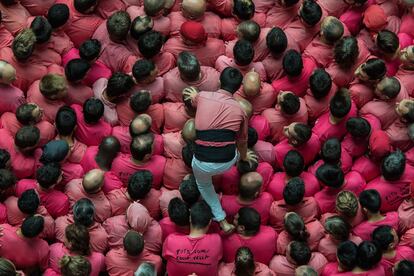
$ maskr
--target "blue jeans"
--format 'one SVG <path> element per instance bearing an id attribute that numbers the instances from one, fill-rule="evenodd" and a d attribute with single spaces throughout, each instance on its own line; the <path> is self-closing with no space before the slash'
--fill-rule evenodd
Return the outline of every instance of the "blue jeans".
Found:
<path id="1" fill-rule="evenodd" d="M 196 179 L 197 185 L 201 195 L 206 202 L 210 207 L 215 221 L 220 221 L 226 218 L 226 214 L 222 208 L 221 204 L 212 182 L 212 177 L 215 175 L 221 174 L 228 170 L 235 164 L 238 159 L 239 155 L 237 149 L 235 156 L 231 161 L 224 163 L 218 163 L 204 162 L 197 159 L 193 156 L 192 165 L 193 173 Z"/>

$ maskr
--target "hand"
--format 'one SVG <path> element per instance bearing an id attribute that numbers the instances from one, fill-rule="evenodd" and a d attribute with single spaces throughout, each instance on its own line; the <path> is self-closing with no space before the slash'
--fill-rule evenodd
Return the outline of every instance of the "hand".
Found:
<path id="1" fill-rule="evenodd" d="M 242 160 L 248 162 L 251 167 L 252 165 L 253 161 L 254 162 L 256 163 L 258 159 L 258 158 L 254 151 L 250 150 L 248 150 L 245 158 L 242 158 Z"/>
<path id="2" fill-rule="evenodd" d="M 198 89 L 194 87 L 191 86 L 186 88 L 182 91 L 185 102 L 186 101 L 190 99 L 192 100 L 190 101 L 194 101 L 198 93 Z"/>

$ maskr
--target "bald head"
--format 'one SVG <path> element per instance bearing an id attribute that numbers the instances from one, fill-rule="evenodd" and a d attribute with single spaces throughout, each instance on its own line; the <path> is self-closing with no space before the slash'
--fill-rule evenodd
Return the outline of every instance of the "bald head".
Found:
<path id="1" fill-rule="evenodd" d="M 397 97 L 401 89 L 401 85 L 398 79 L 394 77 L 384 77 L 377 85 L 375 91 L 375 93 L 379 98 L 384 100 L 393 99 Z"/>
<path id="2" fill-rule="evenodd" d="M 236 100 L 239 102 L 239 103 L 242 109 L 243 109 L 249 119 L 252 116 L 253 112 L 253 108 L 251 103 L 247 100 L 240 98 Z"/>
<path id="3" fill-rule="evenodd" d="M 332 44 L 341 39 L 344 33 L 344 27 L 341 21 L 335 17 L 331 16 L 326 16 L 322 22 L 321 27 L 321 34 L 327 43 Z"/>
<path id="4" fill-rule="evenodd" d="M 195 120 L 193 119 L 189 119 L 185 124 L 182 130 L 182 137 L 184 141 L 188 143 L 188 142 L 193 141 L 196 139 Z"/>
<path id="5" fill-rule="evenodd" d="M 262 176 L 259 173 L 255 172 L 250 172 L 242 175 L 239 185 L 239 195 L 241 199 L 246 200 L 253 200 L 260 194 L 260 190 L 262 186 L 263 180 Z"/>
<path id="6" fill-rule="evenodd" d="M 0 82 L 1 84 L 10 85 L 16 78 L 16 71 L 14 67 L 6 61 L 0 60 Z"/>
<path id="7" fill-rule="evenodd" d="M 253 43 L 257 41 L 260 35 L 260 25 L 254 21 L 252 20 L 245 20 L 247 21 L 242 21 L 237 27 L 236 31 L 239 39 L 244 39 L 249 41 Z"/>
<path id="8" fill-rule="evenodd" d="M 83 178 L 82 185 L 86 193 L 92 193 L 100 191 L 101 188 L 104 182 L 104 171 L 103 171 L 99 169 L 93 169 L 86 173 Z"/>
<path id="9" fill-rule="evenodd" d="M 183 0 L 181 6 L 182 8 L 182 12 L 185 17 L 192 20 L 197 19 L 203 16 L 206 9 L 206 1 L 204 0 Z"/>
<path id="10" fill-rule="evenodd" d="M 261 84 L 260 75 L 256 72 L 248 72 L 245 76 L 243 80 L 243 90 L 246 96 L 250 96 L 252 97 L 258 95 L 260 91 Z"/>
<path id="11" fill-rule="evenodd" d="M 140 114 L 133 119 L 130 124 L 130 133 L 131 137 L 134 137 L 141 134 L 148 132 L 151 126 L 152 122 L 152 118 L 147 114 Z"/>

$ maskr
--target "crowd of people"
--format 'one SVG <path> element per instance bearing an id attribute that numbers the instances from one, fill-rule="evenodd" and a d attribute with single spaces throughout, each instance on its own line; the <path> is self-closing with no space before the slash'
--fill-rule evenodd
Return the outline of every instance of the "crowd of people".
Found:
<path id="1" fill-rule="evenodd" d="M 414 0 L 0 0 L 0 275 L 127 276 L 253 276 L 353 276 L 414 276 Z"/>

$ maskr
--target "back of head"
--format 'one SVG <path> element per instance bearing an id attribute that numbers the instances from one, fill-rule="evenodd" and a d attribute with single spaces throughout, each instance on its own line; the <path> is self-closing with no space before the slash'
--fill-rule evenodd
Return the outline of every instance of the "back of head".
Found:
<path id="1" fill-rule="evenodd" d="M 361 117 L 353 117 L 349 119 L 348 119 L 346 123 L 346 128 L 348 132 L 349 133 L 355 138 L 359 138 L 361 139 L 368 138 L 371 132 L 371 126 L 369 122 L 365 119 Z"/>
<path id="2" fill-rule="evenodd" d="M 86 198 L 79 199 L 81 200 L 76 201 L 73 207 L 73 215 L 75 223 L 80 224 L 86 227 L 88 227 L 92 226 L 94 222 L 95 208 L 95 207 L 91 200 Z"/>
<path id="3" fill-rule="evenodd" d="M 281 28 L 277 27 L 273 27 L 267 34 L 266 39 L 266 44 L 268 48 L 273 55 L 278 55 L 282 53 L 286 50 L 288 45 L 288 41 L 287 37 L 285 33 Z"/>
<path id="4" fill-rule="evenodd" d="M 190 210 L 190 223 L 193 228 L 200 229 L 206 228 L 210 223 L 213 217 L 211 210 L 209 206 L 205 201 L 199 201 L 192 205 L 192 206 Z"/>
<path id="5" fill-rule="evenodd" d="M 356 215 L 359 207 L 358 203 L 358 199 L 356 195 L 353 192 L 349 191 L 342 191 L 337 194 L 336 199 L 335 205 L 336 211 L 337 213 L 346 218 L 354 218 Z"/>
<path id="6" fill-rule="evenodd" d="M 326 163 L 322 165 L 317 169 L 316 174 L 317 179 L 327 186 L 333 188 L 338 189 L 343 185 L 344 181 L 344 174 L 342 170 L 339 166 Z"/>
<path id="7" fill-rule="evenodd" d="M 84 102 L 83 107 L 83 115 L 85 122 L 89 123 L 90 124 L 95 124 L 99 122 L 99 121 L 102 117 L 104 113 L 104 106 L 101 100 L 93 98 L 90 98 Z"/>
<path id="8" fill-rule="evenodd" d="M 77 125 L 77 119 L 75 111 L 70 107 L 68 106 L 62 106 L 58 111 L 56 115 L 55 124 L 58 133 L 63 136 L 67 136 L 72 135 Z"/>
<path id="9" fill-rule="evenodd" d="M 150 77 L 152 73 L 156 70 L 156 67 L 153 61 L 146 59 L 138 59 L 133 66 L 132 71 L 132 73 L 135 79 L 139 82 L 143 81 Z"/>
<path id="10" fill-rule="evenodd" d="M 321 25 L 321 34 L 323 37 L 327 42 L 332 44 L 339 40 L 343 36 L 344 32 L 344 27 L 341 21 L 335 17 L 331 16 L 327 16 L 329 17 L 325 17 Z"/>
<path id="11" fill-rule="evenodd" d="M 152 99 L 150 91 L 146 90 L 142 90 L 132 94 L 130 98 L 130 106 L 133 111 L 137 113 L 141 113 L 146 111 L 152 103 Z"/>
<path id="12" fill-rule="evenodd" d="M 188 143 L 192 142 L 196 140 L 196 135 L 195 122 L 194 118 L 189 118 L 185 123 L 181 132 L 181 136 L 183 140 L 187 143 Z"/>
<path id="13" fill-rule="evenodd" d="M 101 191 L 103 184 L 104 186 L 105 175 L 104 177 L 105 172 L 99 169 L 93 169 L 84 174 L 82 181 L 82 185 L 83 189 L 86 194 L 93 194 L 98 192 Z"/>
<path id="14" fill-rule="evenodd" d="M 255 145 L 258 141 L 258 134 L 255 128 L 251 127 L 249 127 L 248 130 L 248 138 L 247 142 L 248 148 L 251 148 L 255 146 Z"/>
<path id="15" fill-rule="evenodd" d="M 128 13 L 124 11 L 118 11 L 114 13 L 107 19 L 106 25 L 108 33 L 112 41 L 113 40 L 118 41 L 122 41 L 126 39 L 131 25 L 131 19 Z"/>
<path id="16" fill-rule="evenodd" d="M 52 27 L 53 29 L 59 28 L 65 25 L 69 18 L 70 14 L 69 7 L 65 4 L 54 4 L 54 5 L 50 7 L 47 13 L 47 17 L 48 21 Z"/>
<path id="17" fill-rule="evenodd" d="M 138 47 L 140 52 L 144 58 L 150 59 L 157 55 L 160 51 L 163 45 L 163 37 L 160 32 L 154 31 L 149 31 L 141 35 L 138 41 Z"/>
<path id="18" fill-rule="evenodd" d="M 61 99 L 65 96 L 66 96 L 67 87 L 67 83 L 65 77 L 61 75 L 55 74 L 47 74 L 41 78 L 39 85 L 39 89 L 42 95 L 46 98 L 50 100 L 56 100 Z"/>
<path id="19" fill-rule="evenodd" d="M 240 179 L 239 186 L 238 185 L 239 191 L 239 197 L 244 200 L 254 200 L 259 194 L 263 183 L 263 179 L 261 175 L 259 173 L 255 172 L 251 172 L 249 173 L 243 174 Z"/>
<path id="20" fill-rule="evenodd" d="M 179 187 L 179 191 L 183 200 L 188 206 L 192 206 L 194 204 L 199 200 L 200 196 L 200 192 L 199 192 L 195 177 L 191 174 L 187 179 L 183 179 Z"/>
<path id="21" fill-rule="evenodd" d="M 70 246 L 68 249 L 73 253 L 79 254 L 82 255 L 89 255 L 91 250 L 90 249 L 90 235 L 88 230 L 84 225 L 78 224 L 72 223 L 74 224 L 69 224 L 65 229 L 65 237 L 67 241 Z"/>
<path id="22" fill-rule="evenodd" d="M 358 252 L 358 247 L 354 242 L 347 240 L 349 241 L 344 241 L 339 244 L 337 250 L 337 258 L 341 266 L 345 271 L 349 271 L 353 269 L 357 264 Z"/>
<path id="23" fill-rule="evenodd" d="M 51 163 L 58 163 L 63 162 L 68 155 L 70 151 L 70 149 L 69 145 L 66 140 L 51 140 L 43 147 L 43 151 L 41 156 L 39 160 L 44 164 Z"/>
<path id="24" fill-rule="evenodd" d="M 11 162 L 11 158 L 10 154 L 7 150 L 3 149 L 0 149 L 0 169 L 4 169 L 8 167 L 8 166 Z"/>
<path id="25" fill-rule="evenodd" d="M 39 196 L 38 195 L 34 189 L 31 189 L 24 191 L 18 199 L 17 204 L 18 207 L 21 212 L 28 215 L 32 215 L 35 214 L 39 206 L 40 202 Z"/>
<path id="26" fill-rule="evenodd" d="M 398 262 L 397 262 L 394 267 L 394 276 L 405 276 L 414 275 L 414 262 L 409 260 L 402 260 Z"/>
<path id="27" fill-rule="evenodd" d="M 387 100 L 394 99 L 398 96 L 401 89 L 401 86 L 400 82 L 397 78 L 393 77 L 385 77 L 377 84 L 376 88 L 375 93 L 380 99 Z"/>
<path id="28" fill-rule="evenodd" d="M 305 165 L 303 156 L 297 151 L 295 150 L 289 150 L 285 156 L 283 163 L 283 167 L 287 175 L 291 177 L 296 177 L 298 176 L 303 172 Z"/>
<path id="29" fill-rule="evenodd" d="M 294 177 L 290 179 L 289 179 L 288 183 L 285 186 L 283 190 L 283 198 L 286 204 L 290 205 L 294 205 L 299 204 L 303 200 L 305 193 L 305 185 L 303 180 L 299 177 Z"/>
<path id="30" fill-rule="evenodd" d="M 297 123 L 294 127 L 294 134 L 295 146 L 299 146 L 304 144 L 307 143 L 312 136 L 312 128 L 306 124 L 301 123 Z"/>
<path id="31" fill-rule="evenodd" d="M 87 61 L 83 59 L 73 59 L 68 62 L 65 67 L 65 73 L 66 79 L 70 82 L 77 82 L 83 80 L 87 74 L 91 67 L 88 61 Z"/>
<path id="32" fill-rule="evenodd" d="M 254 15 L 255 9 L 255 5 L 253 1 L 251 0 L 234 0 L 233 3 L 233 8 L 232 12 L 238 19 L 242 21 L 251 19 Z"/>
<path id="33" fill-rule="evenodd" d="M 33 114 L 35 110 L 39 108 L 36 104 L 32 103 L 24 103 L 19 106 L 16 111 L 16 118 L 19 122 L 20 124 L 25 125 L 33 124 L 37 123 L 37 119 Z"/>
<path id="34" fill-rule="evenodd" d="M 135 117 L 130 123 L 129 128 L 129 132 L 131 137 L 135 137 L 142 134 L 147 133 L 149 132 L 152 124 L 152 118 L 147 114 L 140 114 Z"/>
<path id="35" fill-rule="evenodd" d="M 310 91 L 311 91 L 314 98 L 318 100 L 323 98 L 328 95 L 332 87 L 332 81 L 331 77 L 324 69 L 321 68 L 315 69 L 309 79 L 309 83 Z"/>
<path id="36" fill-rule="evenodd" d="M 287 51 L 286 51 L 284 56 L 283 59 L 283 69 L 287 76 L 291 77 L 295 77 L 299 76 L 302 72 L 303 66 L 303 62 L 301 54 L 298 51 L 291 49 Z"/>
<path id="37" fill-rule="evenodd" d="M 184 51 L 178 55 L 177 60 L 177 66 L 180 73 L 181 78 L 187 81 L 197 81 L 200 76 L 201 69 L 200 64 L 196 56 L 190 52 Z"/>
<path id="38" fill-rule="evenodd" d="M 382 175 L 386 180 L 390 181 L 394 181 L 400 179 L 403 174 L 405 170 L 406 163 L 406 159 L 404 153 L 399 150 L 398 150 L 391 153 L 382 160 L 381 167 L 381 171 Z"/>
<path id="39" fill-rule="evenodd" d="M 348 89 L 344 88 L 340 88 L 335 94 L 332 98 L 330 102 L 329 107 L 331 115 L 335 117 L 336 118 L 343 118 L 348 114 L 351 109 L 352 103 Z"/>
<path id="40" fill-rule="evenodd" d="M 84 14 L 91 13 L 98 3 L 98 0 L 75 0 L 73 1 L 75 9 L 79 12 Z"/>
<path id="41" fill-rule="evenodd" d="M 344 241 L 348 240 L 352 226 L 345 220 L 342 217 L 338 216 L 332 216 L 326 219 L 324 227 L 327 233 L 329 234 L 335 239 L 339 241 Z"/>
<path id="42" fill-rule="evenodd" d="M 279 105 L 282 112 L 288 115 L 292 115 L 297 113 L 299 111 L 300 107 L 300 101 L 298 96 L 291 92 L 283 92 L 282 96 L 277 97 L 279 98 L 278 105 Z"/>
<path id="43" fill-rule="evenodd" d="M 290 236 L 292 240 L 300 241 L 305 242 L 309 239 L 309 234 L 306 228 L 305 222 L 304 222 L 302 217 L 296 213 L 294 212 L 290 212 L 285 215 L 284 220 L 284 227 L 287 232 Z"/>
<path id="44" fill-rule="evenodd" d="M 144 9 L 145 13 L 149 16 L 156 16 L 164 9 L 165 1 L 163 0 L 144 0 Z"/>
<path id="45" fill-rule="evenodd" d="M 16 269 L 15 265 L 9 260 L 5 258 L 1 258 L 0 256 L 0 275 L 5 276 L 17 276 L 21 274 L 17 272 Z"/>
<path id="46" fill-rule="evenodd" d="M 128 231 L 124 237 L 123 241 L 123 245 L 126 252 L 131 256 L 137 256 L 143 252 L 144 248 L 144 239 L 142 235 L 135 231 L 131 230 L 129 231 Z"/>
<path id="47" fill-rule="evenodd" d="M 220 81 L 221 89 L 225 90 L 233 94 L 239 89 L 242 83 L 243 79 L 243 77 L 241 73 L 237 68 L 231 67 L 226 67 L 221 73 L 220 77 Z"/>
<path id="48" fill-rule="evenodd" d="M 295 269 L 295 276 L 318 276 L 318 272 L 312 267 L 307 265 L 303 265 L 298 267 Z"/>
<path id="49" fill-rule="evenodd" d="M 107 86 L 106 89 L 106 94 L 108 97 L 117 99 L 123 96 L 129 92 L 133 88 L 134 84 L 133 78 L 129 75 L 121 72 L 115 72 L 108 80 Z"/>
<path id="50" fill-rule="evenodd" d="M 3 191 L 13 187 L 17 180 L 16 176 L 9 170 L 7 169 L 0 169 L 0 191 Z"/>
<path id="51" fill-rule="evenodd" d="M 372 236 L 372 241 L 376 243 L 380 250 L 384 252 L 390 249 L 390 245 L 392 245 L 395 241 L 394 234 L 393 236 L 393 231 L 395 231 L 391 226 L 387 225 L 382 225 L 375 228 L 375 229 L 372 233 L 371 238 Z"/>
<path id="52" fill-rule="evenodd" d="M 40 137 L 40 132 L 38 128 L 34 126 L 22 126 L 17 132 L 14 139 L 15 145 L 21 149 L 33 148 L 34 147 L 38 144 Z"/>
<path id="53" fill-rule="evenodd" d="M 312 0 L 305 0 L 302 5 L 299 11 L 299 15 L 304 22 L 308 25 L 311 26 L 315 26 L 320 20 L 322 16 L 322 10 L 318 3 Z"/>
<path id="54" fill-rule="evenodd" d="M 136 271 L 135 270 L 134 276 L 157 276 L 157 272 L 155 267 L 154 264 L 147 262 L 143 262 L 143 264 L 142 262 Z"/>
<path id="55" fill-rule="evenodd" d="M 382 59 L 376 58 L 371 58 L 366 61 L 362 66 L 362 68 L 369 80 L 378 80 L 382 79 L 385 75 L 387 71 L 387 69 L 385 63 Z"/>
<path id="56" fill-rule="evenodd" d="M 173 223 L 179 226 L 188 226 L 189 224 L 190 211 L 187 205 L 184 201 L 177 197 L 175 197 L 169 202 L 168 207 L 168 214 L 170 218 Z"/>
<path id="57" fill-rule="evenodd" d="M 192 20 L 198 19 L 202 17 L 205 13 L 207 4 L 205 0 L 200 0 L 202 1 L 196 0 L 183 0 L 181 6 L 182 13 L 187 19 Z"/>
<path id="58" fill-rule="evenodd" d="M 249 207 L 243 207 L 239 209 L 238 214 L 238 226 L 243 226 L 244 228 L 244 235 L 247 236 L 253 236 L 257 234 L 259 232 L 261 223 L 261 219 L 260 215 L 256 209 Z"/>
<path id="59" fill-rule="evenodd" d="M 361 192 L 359 196 L 359 202 L 361 206 L 361 207 L 366 209 L 370 212 L 373 213 L 377 213 L 380 211 L 381 205 L 381 197 L 377 190 L 372 189 L 368 189 Z"/>
<path id="60" fill-rule="evenodd" d="M 234 59 L 236 63 L 237 64 L 241 66 L 245 66 L 250 64 L 253 60 L 255 53 L 252 43 L 244 39 L 239 39 L 234 46 L 233 51 Z"/>
<path id="61" fill-rule="evenodd" d="M 336 43 L 333 51 L 334 55 L 334 59 L 337 64 L 342 68 L 347 69 L 352 67 L 355 63 L 358 57 L 359 53 L 359 47 L 356 38 L 352 36 L 345 36 Z"/>
<path id="62" fill-rule="evenodd" d="M 391 55 L 395 54 L 396 52 L 399 48 L 399 39 L 397 35 L 393 32 L 388 30 L 383 30 L 379 32 L 378 33 L 376 39 L 376 43 L 378 47 L 382 52 L 386 54 Z"/>
<path id="63" fill-rule="evenodd" d="M 299 266 L 308 264 L 311 258 L 312 253 L 308 245 L 304 242 L 297 241 L 293 241 L 289 243 L 288 248 L 290 258 L 295 262 L 295 264 Z"/>
<path id="64" fill-rule="evenodd" d="M 41 44 L 46 42 L 50 39 L 53 30 L 51 25 L 48 20 L 44 17 L 40 16 L 36 16 L 34 20 L 32 22 L 30 27 L 33 31 L 36 37 L 36 43 Z"/>
<path id="65" fill-rule="evenodd" d="M 235 262 L 235 269 L 234 274 L 238 276 L 245 276 L 254 275 L 256 270 L 254 257 L 252 252 L 251 251 L 248 247 L 241 247 L 236 251 Z"/>
<path id="66" fill-rule="evenodd" d="M 253 172 L 255 172 L 256 171 L 259 164 L 260 163 L 256 160 L 255 162 L 254 160 L 250 162 L 242 160 L 240 160 L 236 163 L 237 171 L 242 175 L 246 173 Z"/>
<path id="67" fill-rule="evenodd" d="M 239 38 L 242 38 L 252 43 L 256 42 L 258 39 L 260 35 L 260 25 L 254 21 L 252 20 L 245 20 L 247 21 L 243 21 L 238 25 L 237 29 L 238 35 L 239 33 Z"/>
<path id="68" fill-rule="evenodd" d="M 147 170 L 136 171 L 133 175 L 131 175 L 128 181 L 128 183 L 127 190 L 129 195 L 134 201 L 137 200 L 145 198 L 145 197 L 150 191 L 152 187 L 153 180 L 153 176 L 151 172 Z"/>
<path id="69" fill-rule="evenodd" d="M 62 276 L 81 276 L 90 275 L 91 271 L 91 265 L 89 261 L 86 257 L 79 255 L 75 256 L 65 255 L 60 259 L 59 263 L 60 271 L 61 269 Z"/>
<path id="70" fill-rule="evenodd" d="M 381 251 L 375 243 L 370 241 L 364 241 L 358 246 L 357 261 L 357 266 L 364 270 L 369 270 L 373 268 L 380 262 L 382 257 L 382 253 Z"/>
<path id="71" fill-rule="evenodd" d="M 326 163 L 335 164 L 333 165 L 338 164 L 339 161 L 340 163 L 341 155 L 341 142 L 336 138 L 333 138 L 326 140 L 321 149 L 321 156 L 322 160 Z"/>
<path id="72" fill-rule="evenodd" d="M 114 136 L 108 136 L 104 138 L 103 138 L 101 142 L 98 147 L 98 154 L 101 153 L 106 153 L 104 154 L 112 158 L 115 158 L 118 153 L 119 152 L 121 147 L 120 144 L 119 140 Z"/>
<path id="73" fill-rule="evenodd" d="M 88 39 L 81 44 L 79 48 L 79 54 L 81 58 L 88 61 L 92 61 L 98 58 L 100 54 L 101 50 L 101 44 L 99 40 L 95 39 Z"/>
<path id="74" fill-rule="evenodd" d="M 153 29 L 154 22 L 152 18 L 146 15 L 142 15 L 137 17 L 132 21 L 130 30 L 130 34 L 133 39 L 138 40 L 142 34 L 143 34 Z"/>
<path id="75" fill-rule="evenodd" d="M 33 216 L 28 216 L 23 222 L 21 226 L 21 233 L 24 237 L 29 238 L 33 238 L 38 236 L 43 231 L 44 227 L 44 219 L 42 216 L 36 215 L 31 215 Z"/>
<path id="76" fill-rule="evenodd" d="M 23 62 L 27 60 L 32 54 L 34 50 L 36 41 L 36 37 L 32 29 L 24 29 L 15 37 L 12 43 L 12 50 L 15 58 L 19 61 Z"/>
<path id="77" fill-rule="evenodd" d="M 146 156 L 151 155 L 153 150 L 154 136 L 151 132 L 146 134 L 142 134 L 138 136 L 133 138 L 131 142 L 130 147 L 131 154 L 134 159 L 139 161 L 143 161 L 146 157 Z"/>

